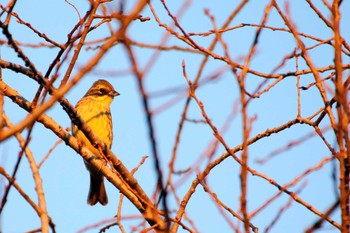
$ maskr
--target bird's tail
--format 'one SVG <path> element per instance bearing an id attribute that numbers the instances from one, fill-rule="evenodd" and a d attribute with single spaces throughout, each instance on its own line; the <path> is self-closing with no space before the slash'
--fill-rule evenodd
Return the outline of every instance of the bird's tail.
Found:
<path id="1" fill-rule="evenodd" d="M 102 204 L 102 205 L 106 205 L 108 202 L 108 198 L 106 192 L 104 183 L 104 179 L 102 175 L 98 175 L 98 176 L 90 174 L 90 187 L 87 202 L 90 205 L 94 205 L 98 202 Z"/>

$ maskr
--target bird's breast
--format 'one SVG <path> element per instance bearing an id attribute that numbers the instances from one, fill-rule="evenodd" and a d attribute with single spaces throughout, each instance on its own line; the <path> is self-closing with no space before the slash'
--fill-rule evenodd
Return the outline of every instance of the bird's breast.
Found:
<path id="1" fill-rule="evenodd" d="M 91 129 L 98 138 L 106 144 L 108 148 L 111 148 L 112 143 L 113 139 L 112 124 L 112 120 L 110 111 L 110 107 L 105 107 L 98 104 L 95 104 L 93 107 L 77 106 L 77 111 L 78 113 Z M 82 132 L 78 131 L 76 134 L 76 137 L 84 142 L 84 143 L 94 154 L 99 153 L 91 144 Z"/>

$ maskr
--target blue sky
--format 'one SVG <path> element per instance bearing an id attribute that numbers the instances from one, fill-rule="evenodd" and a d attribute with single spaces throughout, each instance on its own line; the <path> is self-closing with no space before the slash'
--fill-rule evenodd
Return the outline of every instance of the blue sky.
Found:
<path id="1" fill-rule="evenodd" d="M 156 178 L 145 115 L 135 77 L 130 71 L 130 64 L 123 45 L 117 45 L 110 50 L 96 68 L 79 82 L 65 97 L 73 104 L 79 100 L 94 81 L 101 78 L 108 79 L 121 95 L 114 100 L 112 107 L 114 134 L 113 151 L 130 170 L 136 166 L 144 155 L 150 156 L 135 176 L 147 194 L 152 195 L 156 182 Z M 76 232 L 87 226 L 111 218 L 116 214 L 120 193 L 106 181 L 109 204 L 105 207 L 98 205 L 92 207 L 85 204 L 88 188 L 88 174 L 79 155 L 62 142 L 52 153 L 40 169 L 49 214 L 56 225 L 56 232 Z M 289 129 L 261 140 L 249 147 L 249 166 L 270 177 L 282 185 L 289 182 L 308 168 L 314 166 L 330 153 L 317 135 L 308 139 L 276 156 L 264 165 L 256 163 L 257 159 L 265 158 L 272 152 L 314 131 L 310 126 L 296 125 Z M 224 70 L 218 79 L 200 87 L 195 93 L 204 105 L 208 115 L 219 130 L 229 115 L 237 108 L 230 126 L 223 137 L 231 148 L 242 143 L 242 120 L 239 110 L 239 91 L 236 80 L 224 62 L 210 58 L 203 72 L 202 79 L 207 78 L 219 70 Z M 182 73 L 182 64 L 184 60 L 189 79 L 194 80 L 204 56 L 180 51 L 163 52 L 145 76 L 145 87 L 150 96 L 151 109 L 158 109 L 180 93 L 157 96 L 153 93 L 173 87 L 188 87 Z M 251 137 L 296 118 L 297 112 L 297 91 L 295 77 L 288 77 L 258 99 L 253 99 L 248 108 L 249 117 L 255 117 L 251 133 Z M 55 41 L 64 43 L 71 28 L 77 23 L 78 17 L 74 9 L 63 0 L 45 1 L 18 1 L 14 10 L 23 19 Z M 206 124 L 186 122 L 179 147 L 175 169 L 184 170 L 190 167 L 198 172 L 206 167 L 208 160 L 196 163 L 201 155 L 208 152 L 208 145 L 214 139 L 212 130 Z M 266 29 L 262 31 L 256 53 L 251 64 L 252 69 L 269 74 L 275 69 L 284 57 L 292 52 L 296 45 L 295 41 L 289 33 Z M 154 115 L 155 131 L 162 169 L 166 177 L 176 133 L 186 98 L 185 91 L 183 97 L 175 104 Z M 179 23 L 188 32 L 204 32 L 214 28 L 203 11 L 208 8 L 220 27 L 239 1 L 192 1 Z M 333 181 L 331 177 L 334 165 L 327 163 L 321 170 L 313 172 L 290 190 L 296 191 L 306 183 L 299 196 L 322 212 L 326 210 L 335 200 Z M 240 191 L 239 174 L 240 168 L 234 160 L 228 159 L 210 172 L 207 183 L 223 202 L 234 210 L 238 212 Z M 187 207 L 188 214 L 200 232 L 233 232 L 220 214 L 207 193 L 199 186 Z M 1 231 L 5 233 L 25 232 L 39 227 L 41 220 L 13 188 L 0 221 Z M 324 39 L 332 38 L 332 33 L 304 1 L 289 1 L 291 16 L 299 31 Z M 294 201 L 270 232 L 301 232 L 317 220 L 316 215 Z M 253 41 L 256 28 L 247 26 L 222 34 L 232 59 L 242 65 Z M 148 7 L 141 12 L 144 17 L 151 17 L 150 21 L 143 22 L 135 21 L 128 31 L 130 38 L 141 43 L 159 44 L 165 31 L 155 21 Z M 254 211 L 279 190 L 260 178 L 249 175 L 248 198 L 248 211 Z M 38 163 L 59 139 L 40 124 L 36 123 L 29 146 Z M 24 76 L 5 69 L 3 73 L 3 80 L 29 100 L 35 95 L 38 84 Z M 268 1 L 250 1 L 229 26 L 234 26 L 242 23 L 259 24 Z M 21 47 L 40 72 L 44 73 L 59 50 L 46 48 Z M 251 220 L 253 224 L 263 231 L 290 198 L 284 194 Z M 301 112 L 303 117 L 308 117 L 322 107 L 323 103 L 316 87 L 301 92 Z M 15 140 L 11 138 L 0 144 L 0 164 L 11 172 L 20 150 Z M 36 201 L 34 184 L 27 161 L 23 158 L 15 181 Z M 17 24 L 14 18 L 9 28 L 15 39 L 22 43 L 33 43 L 44 42 L 23 25 Z M 323 45 L 309 52 L 317 68 L 332 65 L 333 51 L 331 46 Z M 9 99 L 5 99 L 5 111 L 13 123 L 18 123 L 26 116 L 25 112 L 13 104 Z M 46 113 L 65 128 L 70 126 L 69 117 L 57 103 Z M 154 53 L 152 49 L 133 47 L 140 68 L 144 69 Z M 346 0 L 342 3 L 342 34 L 344 39 L 350 38 L 350 33 L 346 23 L 350 20 L 347 14 L 350 6 Z M 23 65 L 23 63 L 9 47 L 1 45 L 2 59 Z M 170 25 L 171 21 L 159 1 L 151 1 L 161 21 Z M 77 62 L 77 69 L 92 58 L 96 51 L 83 49 Z M 177 189 L 180 199 L 186 193 L 196 175 L 192 173 Z M 88 35 L 88 41 L 108 36 L 108 28 L 104 25 Z M 264 80 L 249 73 L 246 82 L 248 91 L 252 91 Z M 273 27 L 286 27 L 274 9 L 266 24 Z M 188 119 L 202 120 L 201 112 L 193 100 L 188 111 Z M 137 210 L 125 199 L 122 212 L 125 216 L 138 214 Z M 88 1 L 71 1 L 82 15 L 89 9 Z M 207 49 L 214 36 L 202 37 L 194 36 L 196 42 Z M 295 70 L 295 59 L 290 59 L 277 73 Z M 166 1 L 174 15 L 183 3 L 183 1 Z M 315 79 L 310 75 L 302 75 L 300 81 L 305 87 Z M 187 46 L 172 35 L 166 45 Z M 130 232 L 129 226 L 137 224 L 136 220 L 124 220 L 126 231 Z M 334 144 L 333 134 L 330 130 L 324 133 L 329 143 Z M 119 0 L 106 4 L 109 9 L 118 9 Z M 214 156 L 215 159 L 225 152 L 223 146 L 219 146 Z M 170 194 L 169 205 L 173 211 L 177 209 L 173 198 Z M 334 227 L 325 223 L 325 232 L 337 232 Z M 213 52 L 224 56 L 222 47 L 218 44 Z M 132 8 L 136 1 L 128 1 L 125 6 L 127 12 Z M 68 64 L 66 60 L 58 74 L 62 77 Z M 308 39 L 302 39 L 307 46 L 315 45 L 315 41 Z M 339 211 L 330 216 L 339 223 Z M 329 20 L 330 16 L 325 7 L 319 7 Z M 299 70 L 308 68 L 300 58 Z M 283 10 L 285 1 L 277 1 Z M 183 176 L 174 176 L 173 180 L 181 180 Z M 119 23 L 112 21 L 113 28 L 117 28 Z M 230 216 L 231 221 L 237 224 L 238 220 Z M 348 63 L 350 58 L 344 57 L 343 63 Z M 322 127 L 330 125 L 326 119 Z M 4 179 L 0 177 L 0 182 L 4 185 Z M 325 78 L 329 73 L 320 74 Z M 114 228 L 109 232 L 119 232 Z M 0 186 L 0 195 L 4 186 Z"/>

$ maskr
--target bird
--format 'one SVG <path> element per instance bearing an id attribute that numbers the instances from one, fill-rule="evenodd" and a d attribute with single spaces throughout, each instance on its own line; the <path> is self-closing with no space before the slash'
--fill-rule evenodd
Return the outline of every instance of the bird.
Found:
<path id="1" fill-rule="evenodd" d="M 77 103 L 75 107 L 76 111 L 84 121 L 91 129 L 98 138 L 105 143 L 108 148 L 111 149 L 113 138 L 112 116 L 111 115 L 110 106 L 114 98 L 115 97 L 120 95 L 108 81 L 101 79 L 94 83 L 82 98 Z M 90 186 L 87 201 L 88 204 L 92 206 L 98 203 L 98 202 L 103 205 L 107 205 L 108 199 L 104 183 L 104 178 L 102 174 L 88 162 L 84 160 L 85 165 L 90 174 Z M 98 158 L 103 158 L 99 150 L 93 146 L 85 135 L 76 125 L 72 124 L 72 134 L 81 142 Z"/>

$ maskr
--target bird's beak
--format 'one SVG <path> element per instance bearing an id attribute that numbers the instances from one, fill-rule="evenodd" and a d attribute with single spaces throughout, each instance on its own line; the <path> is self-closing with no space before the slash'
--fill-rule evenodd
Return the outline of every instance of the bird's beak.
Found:
<path id="1" fill-rule="evenodd" d="M 116 91 L 112 91 L 108 94 L 112 97 L 115 97 L 120 95 L 121 94 Z"/>

